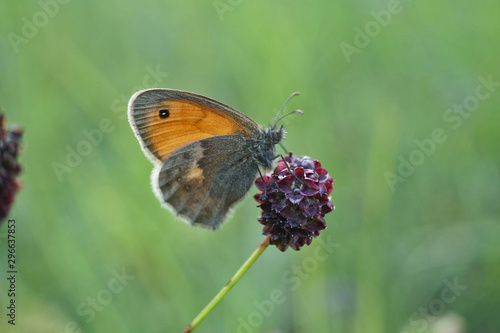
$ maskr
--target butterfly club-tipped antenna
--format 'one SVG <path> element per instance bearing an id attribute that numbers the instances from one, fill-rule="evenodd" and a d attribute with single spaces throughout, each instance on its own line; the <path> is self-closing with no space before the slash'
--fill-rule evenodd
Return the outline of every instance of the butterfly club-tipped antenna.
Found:
<path id="1" fill-rule="evenodd" d="M 301 94 L 298 92 L 293 92 L 283 105 L 278 112 L 275 118 L 272 128 L 275 128 L 277 123 L 289 115 L 297 113 L 302 115 L 304 111 L 300 110 L 294 110 L 280 117 L 279 116 L 280 114 L 292 98 Z M 304 182 L 296 176 L 291 170 L 287 162 L 282 154 L 279 154 L 274 158 L 281 157 L 288 171 L 293 175 L 295 179 L 302 183 Z M 282 149 L 288 154 L 288 151 L 281 142 L 279 143 Z M 267 192 L 265 187 L 265 193 L 267 196 Z M 263 180 L 264 182 L 264 180 L 261 174 L 262 181 Z"/>
<path id="2" fill-rule="evenodd" d="M 303 111 L 299 110 L 295 110 L 288 113 L 280 117 L 279 117 L 281 113 L 286 106 L 293 97 L 300 95 L 300 93 L 298 92 L 293 92 L 283 105 L 278 112 L 273 123 L 272 128 L 276 128 L 276 124 L 284 118 L 294 113 L 303 114 Z"/>
<path id="3" fill-rule="evenodd" d="M 281 113 L 286 106 L 292 98 L 301 94 L 298 92 L 293 92 L 289 97 L 277 113 L 272 126 L 271 125 L 271 129 L 275 129 L 276 128 L 276 124 L 284 118 L 295 113 L 302 114 L 304 113 L 300 110 L 295 110 L 288 113 L 283 116 L 279 117 Z M 267 189 L 265 186 L 265 181 L 261 171 L 260 168 L 257 168 L 260 178 L 261 178 L 264 185 L 264 195 L 267 196 Z M 274 159 L 281 156 L 282 160 L 284 161 L 287 168 L 290 173 L 292 173 L 288 164 L 284 158 L 282 154 L 280 154 L 272 158 Z M 288 152 L 281 142 L 279 142 L 280 145 L 285 152 L 288 153 Z M 300 181 L 301 181 L 295 174 L 294 177 Z"/>

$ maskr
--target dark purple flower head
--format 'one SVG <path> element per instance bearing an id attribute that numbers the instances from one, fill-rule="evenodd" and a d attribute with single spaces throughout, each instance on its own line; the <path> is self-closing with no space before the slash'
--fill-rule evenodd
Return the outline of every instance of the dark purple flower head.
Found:
<path id="1" fill-rule="evenodd" d="M 4 125 L 4 115 L 0 112 L 0 223 L 7 215 L 14 200 L 15 194 L 19 188 L 19 184 L 16 177 L 21 170 L 21 166 L 17 163 L 17 158 L 20 147 L 20 141 L 22 134 L 22 129 L 5 130 Z"/>
<path id="2" fill-rule="evenodd" d="M 324 215 L 334 210 L 334 206 L 331 202 L 329 196 L 333 189 L 333 180 L 319 162 L 308 157 L 297 158 L 290 153 L 284 158 L 287 164 L 281 159 L 274 170 L 262 178 L 256 179 L 256 186 L 261 192 L 254 196 L 262 211 L 259 222 L 264 225 L 263 235 L 271 235 L 270 244 L 276 245 L 281 251 L 285 251 L 289 246 L 298 251 L 305 244 L 310 245 L 313 238 L 319 235 L 321 230 L 326 228 Z"/>

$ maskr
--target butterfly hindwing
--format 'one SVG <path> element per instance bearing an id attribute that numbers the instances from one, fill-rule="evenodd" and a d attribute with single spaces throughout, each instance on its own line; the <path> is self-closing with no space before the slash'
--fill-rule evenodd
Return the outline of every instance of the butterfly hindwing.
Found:
<path id="1" fill-rule="evenodd" d="M 231 208 L 245 195 L 251 186 L 257 174 L 257 164 L 249 157 L 247 142 L 240 135 L 228 135 L 208 138 L 193 143 L 174 152 L 162 166 L 154 170 L 152 176 L 152 183 L 158 198 L 172 208 L 180 216 L 185 218 L 193 224 L 215 229 L 226 217 Z"/>

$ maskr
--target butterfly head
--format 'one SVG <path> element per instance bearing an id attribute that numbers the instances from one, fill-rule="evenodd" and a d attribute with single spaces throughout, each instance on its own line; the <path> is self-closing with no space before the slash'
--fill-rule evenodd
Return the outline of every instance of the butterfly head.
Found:
<path id="1" fill-rule="evenodd" d="M 251 139 L 249 143 L 249 147 L 251 152 L 252 157 L 256 163 L 262 166 L 266 169 L 271 169 L 273 166 L 273 161 L 276 155 L 276 145 L 280 143 L 284 139 L 285 135 L 285 130 L 282 126 L 278 129 L 273 126 L 262 130 L 259 138 Z"/>
<path id="2" fill-rule="evenodd" d="M 260 138 L 251 143 L 252 155 L 257 164 L 262 165 L 264 168 L 269 169 L 273 167 L 272 163 L 276 155 L 276 145 L 280 143 L 284 139 L 286 132 L 283 126 L 277 127 L 277 123 L 289 115 L 296 113 L 303 114 L 301 110 L 295 110 L 288 113 L 283 116 L 279 117 L 284 108 L 293 97 L 299 95 L 299 93 L 295 91 L 287 100 L 278 112 L 271 127 L 263 130 Z"/>
<path id="3" fill-rule="evenodd" d="M 286 132 L 282 124 L 278 130 L 275 126 L 274 126 L 264 130 L 264 137 L 267 139 L 265 140 L 270 142 L 268 143 L 274 146 L 278 144 L 285 138 Z"/>

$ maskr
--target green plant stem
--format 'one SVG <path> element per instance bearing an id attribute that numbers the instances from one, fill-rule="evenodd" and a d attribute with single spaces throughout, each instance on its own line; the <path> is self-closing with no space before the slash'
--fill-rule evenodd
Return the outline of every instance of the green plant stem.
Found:
<path id="1" fill-rule="evenodd" d="M 215 307 L 241 278 L 248 270 L 269 245 L 270 236 L 267 236 L 265 239 L 245 262 L 234 275 L 219 292 L 205 307 L 194 319 L 190 324 L 182 333 L 189 333 L 193 331 L 199 324 Z"/>

